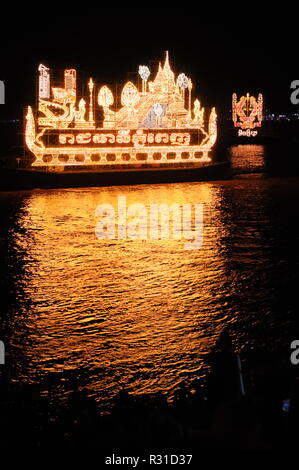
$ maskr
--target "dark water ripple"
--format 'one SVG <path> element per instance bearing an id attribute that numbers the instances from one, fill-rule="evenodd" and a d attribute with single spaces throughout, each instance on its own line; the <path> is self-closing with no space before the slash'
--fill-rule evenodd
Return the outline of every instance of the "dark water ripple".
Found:
<path id="1" fill-rule="evenodd" d="M 1 336 L 6 339 L 9 373 L 14 382 L 39 384 L 48 379 L 84 386 L 100 403 L 110 403 L 122 387 L 136 393 L 164 391 L 170 398 L 182 381 L 189 383 L 196 377 L 204 377 L 207 370 L 205 359 L 222 327 L 230 325 L 236 348 L 241 351 L 264 349 L 284 352 L 292 336 L 297 313 L 296 292 L 298 284 L 298 233 L 295 222 L 299 199 L 298 178 L 263 178 L 263 146 L 239 146 L 231 149 L 231 160 L 237 174 L 232 181 L 204 182 L 123 187 L 36 191 L 0 194 L 2 218 L 1 239 Z M 110 203 L 116 208 L 118 196 L 126 196 L 127 204 L 142 203 L 148 208 L 151 203 L 204 204 L 204 231 L 203 246 L 197 250 L 185 250 L 182 240 L 98 240 L 95 235 L 97 204 Z M 66 389 L 57 387 L 57 394 L 64 394 Z M 242 177 L 244 170 L 252 174 Z"/>

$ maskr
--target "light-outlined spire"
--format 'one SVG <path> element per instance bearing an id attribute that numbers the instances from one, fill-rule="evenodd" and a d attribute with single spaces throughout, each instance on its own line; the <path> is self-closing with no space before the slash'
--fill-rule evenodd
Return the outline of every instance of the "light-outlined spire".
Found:
<path id="1" fill-rule="evenodd" d="M 161 62 L 159 62 L 159 65 L 157 74 L 154 81 L 155 83 L 160 82 L 164 80 L 164 75 L 163 70 L 161 64 Z"/>
<path id="2" fill-rule="evenodd" d="M 170 69 L 169 58 L 169 51 L 166 51 L 166 56 L 164 66 L 164 71 L 165 69 L 172 70 Z"/>
<path id="3" fill-rule="evenodd" d="M 166 56 L 164 65 L 163 70 L 164 76 L 168 83 L 168 87 L 170 85 L 174 85 L 174 74 L 172 70 L 171 69 L 169 62 L 169 53 L 170 52 L 166 51 Z"/>

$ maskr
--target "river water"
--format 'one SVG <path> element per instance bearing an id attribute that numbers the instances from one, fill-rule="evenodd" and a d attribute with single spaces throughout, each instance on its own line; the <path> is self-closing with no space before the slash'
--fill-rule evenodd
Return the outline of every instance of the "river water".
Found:
<path id="1" fill-rule="evenodd" d="M 56 398 L 63 398 L 74 388 L 84 388 L 104 409 L 110 406 L 118 392 L 124 388 L 136 394 L 162 391 L 171 399 L 182 382 L 188 384 L 198 377 L 204 381 L 208 368 L 205 359 L 221 330 L 229 325 L 236 350 L 243 353 L 262 350 L 285 354 L 295 333 L 297 311 L 296 294 L 298 287 L 298 232 L 296 223 L 299 201 L 299 177 L 271 178 L 265 172 L 265 147 L 259 145 L 239 146 L 229 148 L 234 175 L 231 180 L 220 181 L 95 188 L 42 190 L 0 193 L 1 221 L 1 315 L 0 338 L 6 343 L 6 371 L 14 384 L 33 384 L 42 391 L 54 383 Z M 148 210 L 151 204 L 203 205 L 203 243 L 198 249 L 185 250 L 184 240 L 164 239 L 98 239 L 94 233 L 98 218 L 95 211 L 100 204 L 109 204 L 116 209 L 119 196 L 125 196 L 127 207 L 138 202 Z"/>

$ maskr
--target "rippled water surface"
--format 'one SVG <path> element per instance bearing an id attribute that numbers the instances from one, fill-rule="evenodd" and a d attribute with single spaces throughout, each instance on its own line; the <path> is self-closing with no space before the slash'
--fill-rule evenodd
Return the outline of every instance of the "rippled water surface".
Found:
<path id="1" fill-rule="evenodd" d="M 252 168 L 256 171 L 246 178 L 235 175 L 234 179 L 226 181 L 75 189 L 43 190 L 0 194 L 2 219 L 1 238 L 1 299 L 1 333 L 7 344 L 7 359 L 12 381 L 41 384 L 48 380 L 83 387 L 101 404 L 109 404 L 122 387 L 136 393 L 164 391 L 170 398 L 181 382 L 190 383 L 195 377 L 204 377 L 207 369 L 205 358 L 222 328 L 229 324 L 237 350 L 243 351 L 264 348 L 277 350 L 284 347 L 292 332 L 297 307 L 292 294 L 298 282 L 298 232 L 295 219 L 299 200 L 298 179 L 263 178 L 263 146 L 239 146 L 231 149 L 232 164 L 236 170 Z M 98 219 L 94 211 L 99 204 L 110 204 L 117 210 L 118 196 L 126 196 L 127 205 L 140 202 L 147 208 L 154 203 L 204 205 L 203 220 L 203 246 L 197 250 L 185 250 L 183 240 L 98 240 L 94 232 Z M 66 393 L 67 386 L 56 389 L 57 395 Z"/>

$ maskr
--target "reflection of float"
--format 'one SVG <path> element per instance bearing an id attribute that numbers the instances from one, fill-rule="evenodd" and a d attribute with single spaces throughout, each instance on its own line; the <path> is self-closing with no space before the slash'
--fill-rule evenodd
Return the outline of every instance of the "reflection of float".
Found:
<path id="1" fill-rule="evenodd" d="M 192 82 L 184 74 L 180 74 L 175 82 L 175 77 L 170 67 L 167 53 L 164 67 L 160 65 L 155 79 L 148 82 L 150 72 L 147 66 L 139 66 L 139 73 L 142 80 L 142 92 L 130 81 L 124 85 L 120 98 L 121 106 L 118 110 L 112 109 L 116 98 L 107 86 L 103 86 L 98 90 L 97 101 L 103 112 L 103 121 L 101 126 L 96 126 L 94 99 L 94 83 L 91 78 L 88 83 L 89 96 L 77 101 L 76 78 L 76 70 L 64 70 L 64 88 L 50 88 L 50 69 L 40 64 L 38 114 L 38 118 L 34 117 L 32 108 L 28 107 L 25 136 L 27 146 L 36 158 L 32 165 L 42 167 L 105 166 L 109 165 L 120 169 L 123 165 L 129 169 L 130 165 L 153 166 L 188 166 L 212 161 L 208 154 L 215 143 L 217 135 L 216 110 L 212 108 L 206 127 L 204 120 L 204 109 L 197 98 L 191 110 L 191 98 Z"/>
<path id="2" fill-rule="evenodd" d="M 263 116 L 263 98 L 262 94 L 259 94 L 257 100 L 254 96 L 250 96 L 247 92 L 246 96 L 242 96 L 238 101 L 236 93 L 232 94 L 232 118 L 235 127 L 247 130 L 253 129 L 257 127 L 261 127 Z M 250 132 L 241 132 L 239 131 L 238 135 L 250 136 L 254 136 L 258 133 L 256 131 Z"/>

